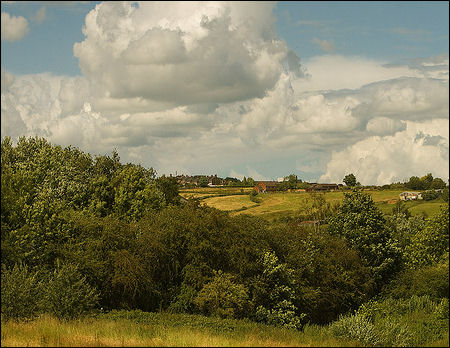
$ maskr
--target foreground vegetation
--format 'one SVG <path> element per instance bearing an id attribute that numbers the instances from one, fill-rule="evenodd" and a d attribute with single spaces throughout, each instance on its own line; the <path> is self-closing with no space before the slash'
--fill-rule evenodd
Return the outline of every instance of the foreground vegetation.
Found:
<path id="1" fill-rule="evenodd" d="M 301 331 L 292 329 L 260 324 L 247 320 L 225 319 L 188 314 L 152 313 L 137 311 L 116 311 L 71 321 L 63 321 L 45 314 L 33 321 L 18 322 L 14 321 L 2 322 L 2 346 L 83 346 L 87 347 L 116 346 L 245 346 L 249 347 L 306 346 L 337 347 L 366 346 L 448 346 L 449 341 L 448 328 L 448 316 L 445 320 L 445 312 L 448 308 L 448 301 L 434 302 L 425 296 L 397 302 L 388 301 L 378 304 L 373 301 L 353 315 L 346 316 L 327 326 L 305 325 Z"/>
<path id="2" fill-rule="evenodd" d="M 74 344 L 78 336 L 83 345 L 94 336 L 93 345 L 140 345 L 190 345 L 189 332 L 209 345 L 254 345 L 448 345 L 449 249 L 449 204 L 445 202 L 430 216 L 413 215 L 403 202 L 393 204 L 390 214 L 383 214 L 370 194 L 355 188 L 337 199 L 321 194 L 304 195 L 308 203 L 299 206 L 294 216 L 270 220 L 247 214 L 231 214 L 203 204 L 197 199 L 181 200 L 175 178 L 157 177 L 155 171 L 137 165 L 120 163 L 119 155 L 91 157 L 75 148 L 63 148 L 49 144 L 45 139 L 22 138 L 15 147 L 7 137 L 1 144 L 1 290 L 2 344 L 9 345 L 22 340 L 20 332 L 30 335 L 25 344 L 56 345 Z M 120 325 L 133 325 L 132 336 L 115 336 L 100 329 L 115 326 L 117 321 Z M 170 337 L 185 332 L 186 344 Z M 232 197 L 251 197 L 239 190 Z M 281 341 L 272 342 L 267 333 L 271 333 Z M 251 203 L 263 206 L 257 195 Z M 71 333 L 72 341 L 67 341 L 64 329 Z"/>

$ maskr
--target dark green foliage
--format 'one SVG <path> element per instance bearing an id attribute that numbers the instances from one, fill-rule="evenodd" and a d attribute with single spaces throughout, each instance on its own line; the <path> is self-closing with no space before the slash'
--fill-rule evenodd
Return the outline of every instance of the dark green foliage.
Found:
<path id="1" fill-rule="evenodd" d="M 42 287 L 42 295 L 41 304 L 43 312 L 48 312 L 61 319 L 72 319 L 77 318 L 91 311 L 97 304 L 99 296 L 97 290 L 89 285 L 86 280 L 78 271 L 77 266 L 69 264 L 70 265 L 64 265 L 57 269 L 49 280 Z"/>
<path id="2" fill-rule="evenodd" d="M 215 315 L 224 318 L 241 318 L 248 313 L 249 301 L 249 296 L 248 289 L 242 284 L 236 283 L 234 276 L 228 273 L 224 273 L 220 271 L 214 271 L 214 276 L 211 281 L 205 284 L 194 300 L 195 305 L 199 307 L 200 311 L 204 314 L 209 315 Z"/>
<path id="3" fill-rule="evenodd" d="M 415 176 L 412 176 L 409 180 L 409 181 L 405 183 L 405 185 L 408 189 L 415 190 L 423 190 L 427 188 L 426 185 L 426 183 L 422 181 L 419 177 Z"/>
<path id="4" fill-rule="evenodd" d="M 400 268 L 401 251 L 397 242 L 393 239 L 385 225 L 385 219 L 382 213 L 375 205 L 370 195 L 357 191 L 350 193 L 345 193 L 343 202 L 337 214 L 332 217 L 329 222 L 328 229 L 332 235 L 341 236 L 348 242 L 350 246 L 356 250 L 362 259 L 371 269 L 374 277 L 379 287 L 390 279 Z"/>
<path id="5" fill-rule="evenodd" d="M 201 187 L 207 187 L 208 185 L 208 180 L 205 176 L 201 176 L 198 181 L 198 185 Z"/>
<path id="6" fill-rule="evenodd" d="M 445 202 L 449 202 L 449 188 L 448 186 L 444 188 L 442 194 L 442 198 Z"/>
<path id="7" fill-rule="evenodd" d="M 395 204 L 392 210 L 393 215 L 398 215 L 402 214 L 407 218 L 411 217 L 411 214 L 403 200 L 398 200 Z"/>
<path id="8" fill-rule="evenodd" d="M 345 337 L 360 341 L 363 346 L 380 346 L 384 347 L 395 346 L 432 346 L 436 341 L 443 340 L 448 334 L 449 316 L 449 306 L 448 299 L 434 300 L 427 296 L 413 296 L 410 298 L 402 300 L 389 298 L 378 301 L 371 301 L 361 306 L 355 314 L 342 317 L 331 325 L 330 329 L 332 334 L 338 337 Z"/>
<path id="9" fill-rule="evenodd" d="M 446 187 L 446 183 L 440 178 L 434 178 L 432 182 L 431 181 L 430 189 L 444 189 Z"/>
<path id="10" fill-rule="evenodd" d="M 448 252 L 443 261 L 437 264 L 416 269 L 407 269 L 399 274 L 386 288 L 383 292 L 394 298 L 400 298 L 407 299 L 415 295 L 418 296 L 422 296 L 426 295 L 434 299 L 449 298 L 449 269 Z"/>
<path id="11" fill-rule="evenodd" d="M 357 182 L 357 180 L 354 174 L 351 173 L 351 174 L 346 175 L 343 180 L 343 181 L 346 185 L 351 187 L 356 186 Z"/>
<path id="12" fill-rule="evenodd" d="M 176 178 L 171 176 L 166 178 L 164 174 L 162 177 L 158 178 L 156 182 L 157 184 L 157 188 L 163 193 L 166 204 L 179 204 L 180 200 L 179 191 L 179 186 Z"/>
<path id="13" fill-rule="evenodd" d="M 40 311 L 39 296 L 41 292 L 42 282 L 37 272 L 31 270 L 27 265 L 21 264 L 17 264 L 9 270 L 3 264 L 1 271 L 1 312 L 5 319 L 31 319 L 37 315 Z"/>
<path id="14" fill-rule="evenodd" d="M 98 299 L 98 294 L 97 290 L 89 285 L 86 280 L 78 271 L 76 265 L 65 265 L 59 268 L 52 273 L 38 270 L 31 270 L 28 266 L 21 264 L 16 264 L 12 269 L 8 269 L 4 266 L 2 267 L 1 296 L 1 303 L 2 315 L 7 319 L 31 319 L 41 313 L 50 313 L 61 319 L 71 319 L 76 318 L 90 311 L 97 305 Z"/>
<path id="15" fill-rule="evenodd" d="M 427 220 L 426 227 L 411 238 L 411 244 L 407 246 L 406 251 L 405 251 L 408 264 L 411 267 L 420 267 L 434 264 L 441 261 L 442 257 L 449 252 L 449 210 L 448 203 L 441 206 L 440 211 L 435 214 Z"/>
<path id="16" fill-rule="evenodd" d="M 258 197 L 258 191 L 257 193 L 256 189 L 254 189 L 250 192 L 249 197 L 249 199 L 253 202 L 257 203 L 261 203 L 261 199 L 259 198 Z"/>
<path id="17" fill-rule="evenodd" d="M 318 230 L 305 226 L 292 225 L 289 229 L 277 229 L 277 249 L 284 250 L 285 260 L 288 266 L 294 270 L 293 275 L 295 280 L 296 306 L 307 315 L 305 319 L 313 323 L 326 324 L 336 319 L 339 315 L 355 309 L 362 303 L 370 298 L 374 292 L 374 283 L 370 268 L 365 266 L 360 258 L 354 250 L 350 249 L 346 242 L 341 238 L 328 235 L 324 229 Z"/>
<path id="18" fill-rule="evenodd" d="M 428 201 L 436 199 L 441 195 L 438 191 L 432 190 L 428 190 L 421 193 L 423 200 Z"/>
<path id="19" fill-rule="evenodd" d="M 261 260 L 262 274 L 257 275 L 255 279 L 252 283 L 252 305 L 256 309 L 255 320 L 261 322 L 274 325 L 300 329 L 302 325 L 302 320 L 306 314 L 300 313 L 294 303 L 295 299 L 293 270 L 288 268 L 286 264 L 280 263 L 277 256 L 272 252 L 264 252 Z"/>
<path id="20" fill-rule="evenodd" d="M 416 176 L 414 176 L 410 177 L 409 181 L 405 183 L 406 188 L 413 190 L 417 190 L 421 191 L 422 190 L 439 189 L 443 189 L 446 187 L 446 183 L 440 178 L 433 178 L 433 174 L 429 173 L 428 174 L 420 178 Z"/>
<path id="21" fill-rule="evenodd" d="M 116 151 L 110 156 L 91 156 L 75 148 L 55 146 L 40 138 L 21 138 L 15 147 L 7 137 L 1 143 L 2 317 L 7 318 L 31 318 L 44 312 L 66 319 L 76 318 L 102 306 L 105 310 L 126 309 L 140 317 L 139 310 L 196 313 L 227 318 L 248 318 L 265 323 L 299 329 L 305 322 L 325 324 L 363 304 L 392 279 L 381 295 L 401 298 L 415 295 L 448 296 L 448 241 L 448 209 L 426 221 L 418 217 L 409 217 L 400 203 L 386 220 L 369 197 L 359 192 L 347 194 L 341 206 L 328 204 L 322 194 L 309 195 L 307 207 L 290 220 L 274 222 L 243 214 L 235 216 L 200 204 L 198 200 L 189 200 L 180 204 L 176 179 L 164 176 L 157 178 L 154 170 L 131 164 L 122 165 Z M 297 178 L 291 174 L 285 182 L 287 188 L 298 187 Z M 436 186 L 443 184 L 428 176 L 422 180 Z M 252 178 L 245 178 L 245 185 L 254 186 Z M 250 199 L 258 201 L 257 192 L 251 192 Z M 404 261 L 409 268 L 398 273 Z M 238 179 L 229 181 L 242 186 Z"/>

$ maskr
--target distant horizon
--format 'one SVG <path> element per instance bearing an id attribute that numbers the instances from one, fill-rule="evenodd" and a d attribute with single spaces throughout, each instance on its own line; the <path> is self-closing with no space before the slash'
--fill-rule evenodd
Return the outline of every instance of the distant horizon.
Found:
<path id="1" fill-rule="evenodd" d="M 159 176 L 177 172 L 191 175 L 196 172 L 216 174 L 221 177 L 251 177 L 256 180 L 273 180 L 291 174 L 312 182 L 339 182 L 347 173 L 353 173 L 364 186 L 406 181 L 412 176 L 422 176 L 430 172 L 446 181 L 449 176 L 449 3 L 440 1 L 379 1 L 357 2 L 344 1 L 242 2 L 26 2 L 2 1 L 1 77 L 2 108 L 1 137 L 10 136 L 15 142 L 21 136 L 42 136 L 54 144 L 75 146 L 88 153 L 109 154 L 116 149 L 123 161 L 154 168 Z"/>

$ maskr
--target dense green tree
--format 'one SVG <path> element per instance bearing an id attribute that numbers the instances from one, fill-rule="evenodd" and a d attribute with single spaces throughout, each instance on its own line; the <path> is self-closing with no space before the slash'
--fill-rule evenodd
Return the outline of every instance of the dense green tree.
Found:
<path id="1" fill-rule="evenodd" d="M 295 290 L 294 292 L 295 281 L 293 277 L 293 270 L 289 268 L 286 264 L 280 263 L 278 258 L 274 252 L 267 251 L 263 255 L 261 261 L 262 269 L 262 273 L 257 276 L 252 283 L 252 305 L 256 308 L 255 319 L 258 321 L 273 325 L 282 326 L 300 329 L 302 325 L 302 320 L 306 314 L 300 312 L 294 303 L 296 299 Z"/>
<path id="2" fill-rule="evenodd" d="M 40 311 L 39 302 L 39 298 L 41 294 L 42 282 L 39 272 L 31 270 L 26 264 L 18 263 L 11 268 L 7 268 L 3 263 L 1 270 L 1 309 L 2 319 L 31 319 L 38 315 Z"/>
<path id="3" fill-rule="evenodd" d="M 438 199 L 441 194 L 440 192 L 433 190 L 428 190 L 421 193 L 423 200 L 428 201 Z"/>
<path id="4" fill-rule="evenodd" d="M 208 180 L 205 176 L 201 176 L 198 181 L 198 185 L 201 187 L 207 187 L 208 185 Z"/>
<path id="5" fill-rule="evenodd" d="M 449 188 L 447 185 L 447 187 L 443 189 L 442 196 L 442 200 L 443 198 L 444 202 L 449 202 Z"/>
<path id="6" fill-rule="evenodd" d="M 447 203 L 441 206 L 440 210 L 428 219 L 427 218 L 426 227 L 421 231 L 420 231 L 411 238 L 411 244 L 407 246 L 406 253 L 408 262 L 411 267 L 418 267 L 436 264 L 436 263 L 440 261 L 445 254 L 449 252 L 449 207 Z"/>
<path id="7" fill-rule="evenodd" d="M 344 194 L 344 198 L 338 212 L 329 220 L 328 231 L 333 235 L 341 236 L 346 239 L 350 246 L 354 248 L 367 265 L 370 266 L 376 281 L 379 287 L 385 282 L 389 280 L 400 268 L 401 251 L 396 241 L 391 237 L 389 229 L 385 225 L 385 219 L 381 211 L 376 207 L 374 202 L 369 194 L 365 194 L 359 191 Z"/>
<path id="8" fill-rule="evenodd" d="M 430 189 L 443 189 L 447 186 L 445 182 L 440 178 L 434 178 L 432 182 L 431 181 Z"/>
<path id="9" fill-rule="evenodd" d="M 424 190 L 428 187 L 426 187 L 426 183 L 423 180 L 416 176 L 411 176 L 413 177 L 410 177 L 409 181 L 405 183 L 405 185 L 408 189 L 415 190 Z"/>
<path id="10" fill-rule="evenodd" d="M 401 200 L 398 200 L 395 204 L 392 210 L 393 215 L 397 215 L 402 214 L 407 218 L 408 218 L 412 215 L 406 206 L 405 202 Z"/>
<path id="11" fill-rule="evenodd" d="M 318 324 L 326 324 L 335 319 L 340 315 L 355 309 L 374 294 L 374 283 L 370 268 L 365 265 L 356 252 L 350 248 L 342 238 L 330 236 L 324 228 L 317 230 L 307 225 L 294 224 L 284 228 L 280 227 L 276 228 L 276 249 L 283 255 L 288 266 L 294 270 L 293 276 L 295 280 L 296 304 L 306 316 L 305 320 Z"/>
<path id="12" fill-rule="evenodd" d="M 343 180 L 343 181 L 346 185 L 347 186 L 351 187 L 356 186 L 357 182 L 357 180 L 354 174 L 352 173 L 347 175 L 346 175 Z"/>
<path id="13" fill-rule="evenodd" d="M 248 314 L 249 300 L 249 296 L 248 289 L 242 284 L 236 282 L 233 275 L 228 273 L 224 273 L 220 271 L 214 271 L 214 276 L 211 281 L 205 284 L 195 299 L 194 302 L 199 308 L 201 312 L 207 315 L 216 315 L 223 318 L 241 318 Z"/>
<path id="14" fill-rule="evenodd" d="M 42 285 L 42 298 L 39 299 L 43 311 L 52 314 L 58 318 L 63 319 L 73 319 L 78 318 L 83 315 L 90 312 L 97 305 L 99 296 L 98 291 L 89 285 L 85 277 L 80 274 L 76 265 L 68 264 L 57 268 L 49 279 Z"/>
<path id="15" fill-rule="evenodd" d="M 163 193 L 158 189 L 154 180 L 155 176 L 154 171 L 145 169 L 141 166 L 131 165 L 125 165 L 118 174 L 113 177 L 112 181 L 112 185 L 114 189 L 114 199 L 113 212 L 123 219 L 136 220 L 140 219 L 145 211 L 149 209 L 160 209 L 166 205 Z"/>
<path id="16" fill-rule="evenodd" d="M 406 269 L 393 279 L 383 291 L 383 295 L 398 298 L 408 299 L 414 296 L 428 296 L 434 299 L 449 298 L 449 263 L 448 252 L 439 263 L 412 269 Z"/>
<path id="17" fill-rule="evenodd" d="M 386 226 L 390 231 L 392 237 L 398 242 L 400 247 L 404 251 L 407 246 L 410 245 L 412 239 L 425 228 L 426 222 L 424 218 L 420 215 L 410 216 L 402 212 L 386 216 Z"/>
<path id="18" fill-rule="evenodd" d="M 424 189 L 430 189 L 432 182 L 433 184 L 434 179 L 432 175 L 432 173 L 428 173 L 428 174 L 420 178 L 422 179 L 420 179 L 423 183 Z"/>
<path id="19" fill-rule="evenodd" d="M 157 188 L 161 191 L 164 196 L 165 202 L 168 204 L 179 204 L 180 200 L 179 191 L 179 185 L 176 178 L 171 176 L 167 177 L 163 175 L 156 180 L 157 186 Z"/>

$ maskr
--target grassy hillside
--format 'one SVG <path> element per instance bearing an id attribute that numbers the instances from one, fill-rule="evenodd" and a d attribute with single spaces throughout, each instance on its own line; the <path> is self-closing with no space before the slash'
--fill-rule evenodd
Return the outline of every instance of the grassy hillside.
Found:
<path id="1" fill-rule="evenodd" d="M 252 202 L 247 194 L 239 194 L 241 188 L 200 188 L 196 189 L 182 190 L 180 194 L 184 197 L 190 197 L 199 198 L 207 205 L 221 210 L 230 211 L 233 215 L 245 213 L 247 214 L 263 216 L 269 219 L 294 214 L 307 204 L 309 194 L 305 192 L 282 192 L 262 194 L 258 195 L 261 201 L 259 204 Z M 386 190 L 378 191 L 364 191 L 370 193 L 377 207 L 385 214 L 390 214 L 394 205 L 399 200 L 399 194 L 404 190 Z M 413 215 L 420 214 L 425 214 L 429 216 L 438 211 L 440 205 L 444 203 L 442 199 L 438 199 L 433 201 L 409 201 L 405 203 L 407 207 Z M 341 190 L 340 192 L 327 192 L 325 195 L 326 201 L 332 203 L 340 202 L 344 198 L 344 194 Z M 245 193 L 249 192 L 251 188 L 244 188 Z"/>

